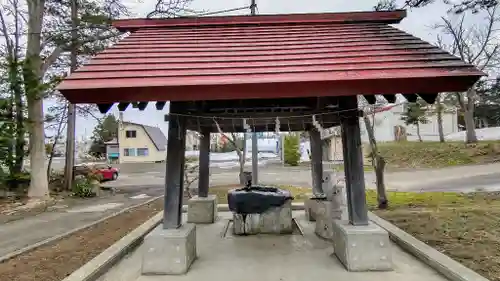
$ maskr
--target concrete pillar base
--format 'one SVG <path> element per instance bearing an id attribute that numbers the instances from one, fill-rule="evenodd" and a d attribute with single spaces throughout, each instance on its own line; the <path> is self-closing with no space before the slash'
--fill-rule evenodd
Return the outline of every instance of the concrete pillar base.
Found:
<path id="1" fill-rule="evenodd" d="M 333 224 L 334 220 L 341 220 L 342 211 L 339 206 L 333 202 L 324 200 L 325 201 L 318 201 L 316 207 L 317 207 L 316 212 L 316 218 L 315 233 L 321 238 L 329 240 L 333 240 L 334 235 L 333 232 Z"/>
<path id="2" fill-rule="evenodd" d="M 291 205 L 292 200 L 288 200 L 280 207 L 274 207 L 261 214 L 249 214 L 245 215 L 233 213 L 233 233 L 236 235 L 263 234 L 291 234 L 293 231 L 292 210 Z"/>
<path id="3" fill-rule="evenodd" d="M 193 224 L 184 224 L 176 229 L 163 229 L 163 225 L 160 225 L 144 238 L 143 246 L 144 250 L 143 254 L 141 271 L 142 275 L 181 275 L 187 272 L 197 256 L 196 247 L 196 226 Z"/>
<path id="4" fill-rule="evenodd" d="M 349 271 L 389 271 L 393 269 L 392 254 L 388 232 L 377 225 L 372 223 L 366 226 L 354 226 L 345 221 L 337 220 L 333 222 L 333 235 L 335 238 L 333 241 L 335 254 Z"/>
<path id="5" fill-rule="evenodd" d="M 214 223 L 217 218 L 217 199 L 215 195 L 208 195 L 207 197 L 203 197 L 195 196 L 188 200 L 188 210 L 187 219 L 188 223 Z"/>

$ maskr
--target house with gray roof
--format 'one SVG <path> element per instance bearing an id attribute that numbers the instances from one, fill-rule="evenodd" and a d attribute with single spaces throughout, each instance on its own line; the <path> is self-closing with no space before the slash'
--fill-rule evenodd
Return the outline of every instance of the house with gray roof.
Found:
<path id="1" fill-rule="evenodd" d="M 162 162 L 166 160 L 166 152 L 167 138 L 160 128 L 126 121 L 121 121 L 119 127 L 118 137 L 119 155 L 119 163 L 133 163 Z"/>

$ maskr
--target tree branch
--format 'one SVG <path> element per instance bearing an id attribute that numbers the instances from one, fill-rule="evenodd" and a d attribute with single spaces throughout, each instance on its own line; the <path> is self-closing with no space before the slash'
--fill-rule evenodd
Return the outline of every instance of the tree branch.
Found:
<path id="1" fill-rule="evenodd" d="M 55 63 L 60 56 L 63 52 L 64 51 L 63 48 L 59 47 L 56 47 L 52 52 L 44 61 L 41 68 L 41 74 L 44 75 L 52 64 Z"/>

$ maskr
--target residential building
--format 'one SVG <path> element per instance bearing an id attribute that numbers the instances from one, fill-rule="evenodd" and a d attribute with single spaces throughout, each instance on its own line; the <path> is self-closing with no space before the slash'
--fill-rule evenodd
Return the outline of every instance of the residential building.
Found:
<path id="1" fill-rule="evenodd" d="M 401 118 L 406 110 L 407 103 L 401 104 L 391 104 L 378 108 L 373 116 L 370 116 L 374 130 L 376 140 L 380 142 L 395 141 L 398 129 L 402 128 L 405 132 L 404 137 L 409 141 L 418 141 L 417 130 L 415 125 L 406 125 Z M 439 136 L 437 115 L 433 113 L 433 107 L 430 107 L 427 112 L 427 118 L 428 122 L 424 124 L 419 124 L 421 137 L 425 141 L 439 141 Z M 457 112 L 455 108 L 446 108 L 442 114 L 443 133 L 446 135 L 458 132 L 459 128 L 458 125 Z M 360 120 L 361 133 L 363 142 L 368 142 L 368 137 L 363 120 Z"/>
<path id="2" fill-rule="evenodd" d="M 109 163 L 118 163 L 119 161 L 120 152 L 119 143 L 117 138 L 113 138 L 113 139 L 107 142 L 105 142 L 106 148 L 106 158 Z"/>
<path id="3" fill-rule="evenodd" d="M 167 139 L 160 128 L 126 121 L 121 121 L 119 126 L 118 137 L 118 141 L 119 153 L 118 157 L 120 163 L 141 162 L 161 162 L 166 160 L 166 151 Z"/>
<path id="4" fill-rule="evenodd" d="M 418 141 L 416 126 L 412 125 L 406 125 L 401 118 L 406 110 L 406 104 L 388 104 L 375 109 L 372 116 L 370 113 L 370 118 L 374 131 L 375 139 L 379 142 L 386 142 L 395 141 L 401 136 L 398 136 L 398 130 L 403 134 L 402 139 L 409 141 Z M 340 132 L 340 127 L 331 127 L 324 130 L 322 134 L 323 142 L 323 159 L 326 161 L 339 161 L 343 160 L 342 144 Z M 429 108 L 427 116 L 428 123 L 419 125 L 421 137 L 425 141 L 439 141 L 439 136 L 437 115 L 432 113 L 434 108 Z M 443 110 L 442 117 L 443 132 L 445 136 L 459 131 L 457 117 L 457 111 L 453 108 L 447 108 Z M 366 144 L 369 142 L 366 127 L 363 119 L 360 119 L 361 136 L 362 142 Z"/>
<path id="5" fill-rule="evenodd" d="M 186 135 L 186 151 L 190 151 L 199 150 L 200 139 L 200 135 L 199 133 L 195 131 L 187 130 Z"/>

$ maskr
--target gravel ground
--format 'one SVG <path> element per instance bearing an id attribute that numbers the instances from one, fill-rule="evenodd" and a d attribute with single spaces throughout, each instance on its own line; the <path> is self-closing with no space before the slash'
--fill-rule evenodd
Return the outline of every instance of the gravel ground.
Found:
<path id="1" fill-rule="evenodd" d="M 90 228 L 80 231 L 53 244 L 43 246 L 30 252 L 26 253 L 0 264 L 0 281 L 32 281 L 36 280 L 45 281 L 60 281 L 93 258 L 134 229 L 163 209 L 163 199 L 161 198 L 146 205 L 138 207 L 96 225 Z"/>

